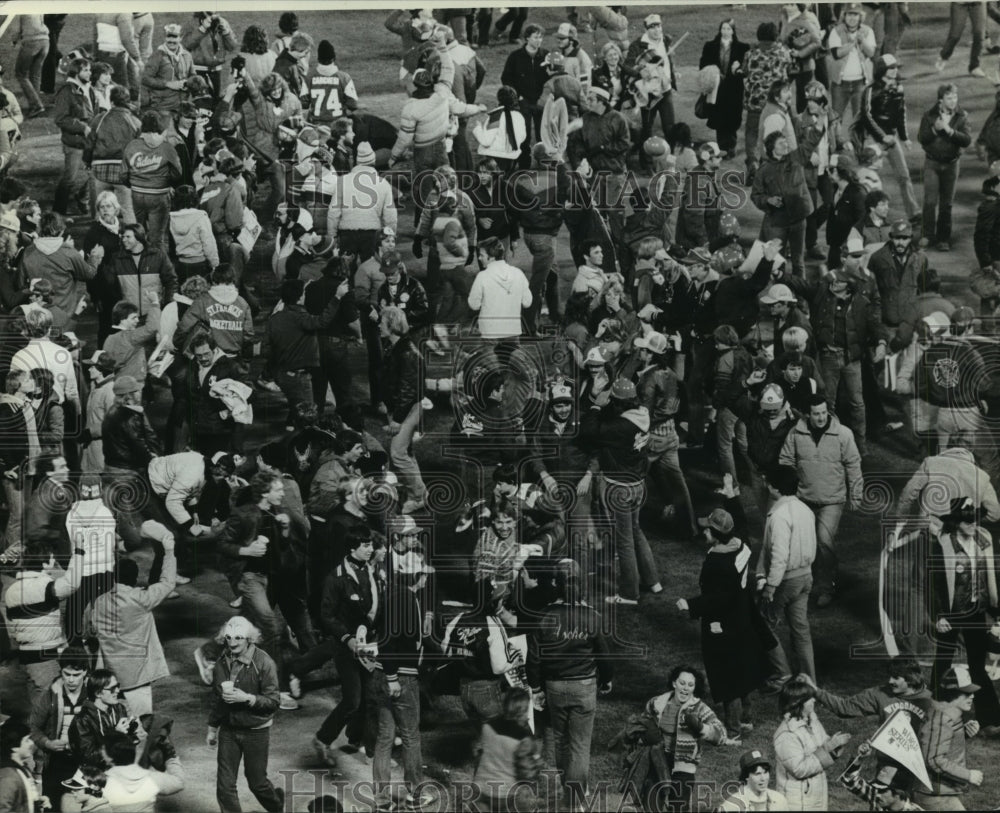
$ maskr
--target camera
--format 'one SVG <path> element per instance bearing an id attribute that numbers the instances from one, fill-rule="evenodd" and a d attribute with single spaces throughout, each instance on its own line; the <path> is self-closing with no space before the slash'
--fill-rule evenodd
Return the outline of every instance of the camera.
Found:
<path id="1" fill-rule="evenodd" d="M 230 63 L 232 74 L 234 78 L 241 78 L 246 65 L 246 59 L 241 55 L 237 55 L 232 58 Z"/>

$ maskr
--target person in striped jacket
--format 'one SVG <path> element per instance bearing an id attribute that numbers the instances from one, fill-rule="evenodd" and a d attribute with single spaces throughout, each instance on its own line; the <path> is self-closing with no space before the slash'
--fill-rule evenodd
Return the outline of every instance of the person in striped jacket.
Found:
<path id="1" fill-rule="evenodd" d="M 15 580 L 2 596 L 8 620 L 8 630 L 13 641 L 17 643 L 21 663 L 27 672 L 29 700 L 33 704 L 39 695 L 46 690 L 59 675 L 58 653 L 67 643 L 61 619 L 60 603 L 79 589 L 83 572 L 83 548 L 74 549 L 65 573 L 55 578 L 49 573 L 54 563 L 53 551 L 47 534 L 43 530 L 27 534 L 22 567 L 15 576 Z"/>
<path id="2" fill-rule="evenodd" d="M 414 72 L 413 79 L 415 89 L 412 97 L 405 103 L 401 113 L 400 126 L 396 142 L 392 148 L 389 163 L 390 168 L 400 161 L 404 154 L 412 148 L 412 169 L 414 184 L 415 224 L 419 224 L 422 211 L 435 182 L 432 171 L 448 163 L 445 141 L 448 135 L 451 116 L 467 117 L 487 110 L 485 105 L 463 103 L 453 96 L 436 90 L 433 75 L 425 69 L 419 68 Z"/>

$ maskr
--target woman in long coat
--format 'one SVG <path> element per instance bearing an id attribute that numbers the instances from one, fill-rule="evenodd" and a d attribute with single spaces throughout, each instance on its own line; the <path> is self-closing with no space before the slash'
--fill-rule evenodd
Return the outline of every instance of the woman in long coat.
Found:
<path id="1" fill-rule="evenodd" d="M 716 141 L 727 159 L 735 154 L 737 143 L 737 134 L 742 121 L 744 86 L 743 65 L 750 46 L 737 38 L 733 19 L 726 19 L 721 22 L 718 33 L 715 38 L 704 44 L 699 69 L 712 65 L 719 67 L 720 81 L 714 104 L 710 104 L 707 126 L 716 131 Z"/>
<path id="2" fill-rule="evenodd" d="M 703 659 L 713 700 L 723 704 L 727 735 L 736 740 L 754 729 L 745 716 L 750 692 L 759 686 L 767 671 L 766 653 L 774 644 L 774 639 L 761 619 L 753 598 L 754 581 L 750 576 L 750 547 L 734 534 L 734 518 L 725 509 L 715 509 L 708 517 L 698 519 L 710 546 L 700 574 L 701 595 L 677 601 L 678 609 L 689 612 L 691 618 L 701 620 Z"/>

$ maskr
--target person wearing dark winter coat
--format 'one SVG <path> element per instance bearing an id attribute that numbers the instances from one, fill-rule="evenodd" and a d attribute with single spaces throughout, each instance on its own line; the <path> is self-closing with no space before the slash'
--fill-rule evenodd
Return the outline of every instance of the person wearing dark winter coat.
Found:
<path id="1" fill-rule="evenodd" d="M 581 438 L 596 452 L 605 486 L 604 494 L 615 520 L 615 529 L 620 565 L 617 594 L 608 599 L 616 603 L 638 604 L 640 586 L 647 586 L 657 593 L 660 587 L 655 565 L 648 542 L 639 523 L 639 511 L 644 490 L 644 482 L 648 469 L 647 447 L 649 442 L 650 416 L 646 407 L 640 405 L 635 385 L 627 379 L 619 378 L 599 396 L 581 421 Z"/>
<path id="2" fill-rule="evenodd" d="M 870 257 L 868 267 L 875 280 L 881 300 L 881 318 L 883 325 L 895 331 L 911 309 L 918 292 L 918 282 L 928 272 L 928 260 L 925 254 L 913 244 L 913 230 L 908 222 L 900 220 L 893 223 L 890 229 L 890 238 L 883 247 L 874 252 Z"/>
<path id="3" fill-rule="evenodd" d="M 160 440 L 143 412 L 140 383 L 130 376 L 119 376 L 113 386 L 115 405 L 103 419 L 101 430 L 107 470 L 117 470 L 122 473 L 145 473 L 152 458 L 161 454 Z"/>
<path id="4" fill-rule="evenodd" d="M 76 202 L 82 212 L 87 212 L 86 187 L 88 175 L 82 158 L 91 132 L 90 122 L 94 115 L 94 105 L 90 83 L 91 65 L 87 59 L 75 59 L 68 66 L 65 83 L 56 94 L 52 116 L 53 120 L 60 129 L 64 156 L 64 165 L 54 195 L 53 209 L 63 215 L 68 214 L 70 202 Z"/>
<path id="5" fill-rule="evenodd" d="M 890 166 L 899 186 L 906 216 L 911 222 L 920 212 L 916 200 L 904 149 L 910 147 L 905 98 L 899 77 L 899 63 L 895 56 L 885 53 L 874 61 L 873 82 L 865 88 L 862 94 L 860 112 L 851 127 L 851 133 L 857 149 L 869 141 L 875 141 L 885 152 Z"/>
<path id="6" fill-rule="evenodd" d="M 840 267 L 843 248 L 852 229 L 865 215 L 865 199 L 868 191 L 857 179 L 856 173 L 858 168 L 856 160 L 849 153 L 841 153 L 835 156 L 836 162 L 830 169 L 835 184 L 832 206 L 826 226 L 826 238 L 828 246 L 827 264 L 830 269 Z"/>
<path id="7" fill-rule="evenodd" d="M 113 732 L 126 730 L 130 720 L 129 711 L 123 699 L 121 686 L 115 673 L 106 669 L 97 669 L 89 673 L 86 686 L 87 700 L 83 702 L 82 707 L 69 726 L 68 737 L 70 749 L 80 764 L 99 757 L 107 736 Z"/>
<path id="8" fill-rule="evenodd" d="M 728 155 L 736 153 L 737 135 L 742 121 L 745 59 L 750 46 L 737 38 L 734 20 L 726 19 L 721 22 L 716 37 L 704 44 L 699 64 L 700 70 L 711 65 L 719 68 L 720 82 L 716 92 L 715 102 L 709 108 L 707 126 L 716 131 L 716 139 L 721 150 Z"/>
<path id="9" fill-rule="evenodd" d="M 744 716 L 744 702 L 767 675 L 767 653 L 774 645 L 774 639 L 759 616 L 754 597 L 754 584 L 750 576 L 751 548 L 735 535 L 733 517 L 725 509 L 715 509 L 709 516 L 699 519 L 705 541 L 709 546 L 699 579 L 700 595 L 687 599 L 679 599 L 676 604 L 678 609 L 701 621 L 702 654 L 713 700 L 724 705 L 727 736 L 739 738 L 753 729 Z"/>
<path id="10" fill-rule="evenodd" d="M 925 152 L 925 160 L 923 177 L 924 195 L 922 222 L 923 235 L 921 246 L 935 243 L 939 250 L 951 250 L 952 207 L 958 175 L 962 150 L 972 144 L 967 113 L 959 106 L 958 91 L 954 84 L 948 83 L 938 87 L 937 103 L 924 114 L 920 123 L 918 139 Z"/>
<path id="11" fill-rule="evenodd" d="M 1000 178 L 993 176 L 983 181 L 982 188 L 983 199 L 978 207 L 973 236 L 973 244 L 981 276 L 992 282 L 992 289 L 997 292 L 992 296 L 980 296 L 984 305 L 991 301 L 993 308 L 1000 297 Z"/>
<path id="12" fill-rule="evenodd" d="M 996 95 L 996 105 L 987 118 L 975 142 L 976 149 L 989 165 L 1000 159 L 1000 89 Z"/>
<path id="13" fill-rule="evenodd" d="M 501 76 L 501 84 L 513 88 L 517 91 L 521 112 L 527 126 L 527 136 L 524 142 L 520 163 L 522 167 L 527 167 L 529 163 L 531 146 L 540 140 L 542 109 L 540 101 L 544 85 L 548 78 L 546 64 L 547 50 L 542 47 L 544 32 L 540 26 L 530 23 L 523 31 L 524 45 L 508 54 Z"/>
<path id="14" fill-rule="evenodd" d="M 596 712 L 597 695 L 610 693 L 614 674 L 613 663 L 602 629 L 601 615 L 582 599 L 581 571 L 577 563 L 564 560 L 557 565 L 556 585 L 560 598 L 543 610 L 537 634 L 530 636 L 526 671 L 528 683 L 533 693 L 543 693 L 552 716 L 557 758 L 555 764 L 572 799 L 582 800 L 588 782 L 592 726 Z"/>
<path id="15" fill-rule="evenodd" d="M 787 138 L 780 130 L 768 134 L 764 140 L 766 157 L 756 175 L 751 194 L 752 201 L 764 214 L 760 235 L 761 240 L 782 239 L 796 275 L 802 277 L 805 271 L 805 240 L 806 220 L 814 208 L 806 181 L 804 167 L 824 134 L 823 128 L 814 126 L 806 131 L 804 142 L 793 151 Z"/>
<path id="16" fill-rule="evenodd" d="M 717 176 L 723 157 L 721 145 L 709 142 L 700 146 L 697 152 L 698 166 L 687 173 L 683 178 L 675 242 L 685 250 L 700 246 L 707 247 L 719 238 L 719 223 L 724 204 Z"/>

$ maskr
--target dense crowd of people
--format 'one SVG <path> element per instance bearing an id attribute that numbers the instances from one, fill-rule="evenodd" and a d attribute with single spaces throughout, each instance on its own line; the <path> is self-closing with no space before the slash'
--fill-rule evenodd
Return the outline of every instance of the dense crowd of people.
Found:
<path id="1" fill-rule="evenodd" d="M 699 622 L 702 661 L 672 665 L 660 692 L 621 723 L 622 781 L 614 788 L 642 810 L 826 810 L 831 778 L 871 810 L 963 810 L 962 794 L 992 780 L 968 762 L 967 738 L 1000 738 L 1000 591 L 990 525 L 1000 520 L 995 346 L 988 332 L 1000 302 L 1000 109 L 966 110 L 955 82 L 940 82 L 933 106 L 910 117 L 897 49 L 910 21 L 905 4 L 782 4 L 746 43 L 729 17 L 700 51 L 695 109 L 681 110 L 670 17 L 612 5 L 571 8 L 553 33 L 528 20 L 530 9 L 397 10 L 384 23 L 401 41 L 399 122 L 365 110 L 366 77 L 341 69 L 333 42 L 302 30 L 295 12 L 281 13 L 276 38 L 255 22 L 240 32 L 214 11 L 158 26 L 149 12 L 95 13 L 90 43 L 61 54 L 62 14 L 16 16 L 18 96 L 0 83 L 0 436 L 6 523 L 1 559 L 4 654 L 24 672 L 27 701 L 0 724 L 0 810 L 155 810 L 159 796 L 211 790 L 190 783 L 157 696 L 171 671 L 160 638 L 161 607 L 202 599 L 192 580 L 208 568 L 225 574 L 233 613 L 192 654 L 197 677 L 209 690 L 205 744 L 217 750 L 216 799 L 221 811 L 239 811 L 239 765 L 259 806 L 277 812 L 290 801 L 268 753 L 274 719 L 335 673 L 337 703 L 324 720 L 306 717 L 317 765 L 335 772 L 351 752 L 368 758 L 376 811 L 439 806 L 423 773 L 421 721 L 451 695 L 478 727 L 468 810 L 588 809 L 598 797 L 590 766 L 593 728 L 619 659 L 614 623 L 671 589 L 679 621 Z M 846 697 L 821 688 L 810 615 L 846 610 L 838 589 L 841 518 L 866 509 L 872 443 L 892 433 L 918 466 L 896 503 L 880 560 L 878 611 L 887 666 L 884 683 Z M 971 19 L 970 76 L 981 80 L 994 2 L 951 3 L 951 27 L 934 67 L 942 73 Z M 44 115 L 59 129 L 64 165 L 51 196 L 17 162 L 33 144 L 20 125 Z M 662 577 L 647 532 L 703 546 L 698 587 Z M 941 294 L 956 233 L 971 233 L 977 267 L 967 277 L 980 312 Z M 777 695 L 780 718 L 769 749 L 747 748 L 753 695 Z M 983 195 L 974 223 L 952 223 L 958 170 L 976 175 Z M 848 732 L 827 733 L 816 708 L 841 718 L 872 717 L 871 736 L 851 750 Z M 481 52 L 507 39 L 510 44 L 493 101 Z M 698 772 L 708 745 L 734 750 L 729 776 Z M 715 475 L 711 505 L 693 501 L 690 461 Z M 743 203 L 762 212 L 759 233 L 746 233 L 735 215 Z M 576 272 L 570 282 L 557 273 L 564 226 Z M 554 757 L 558 799 L 542 794 L 540 774 Z M 317 796 L 309 810 L 340 810 L 347 797 Z M 716 139 L 694 142 L 691 120 L 701 118 Z"/>

